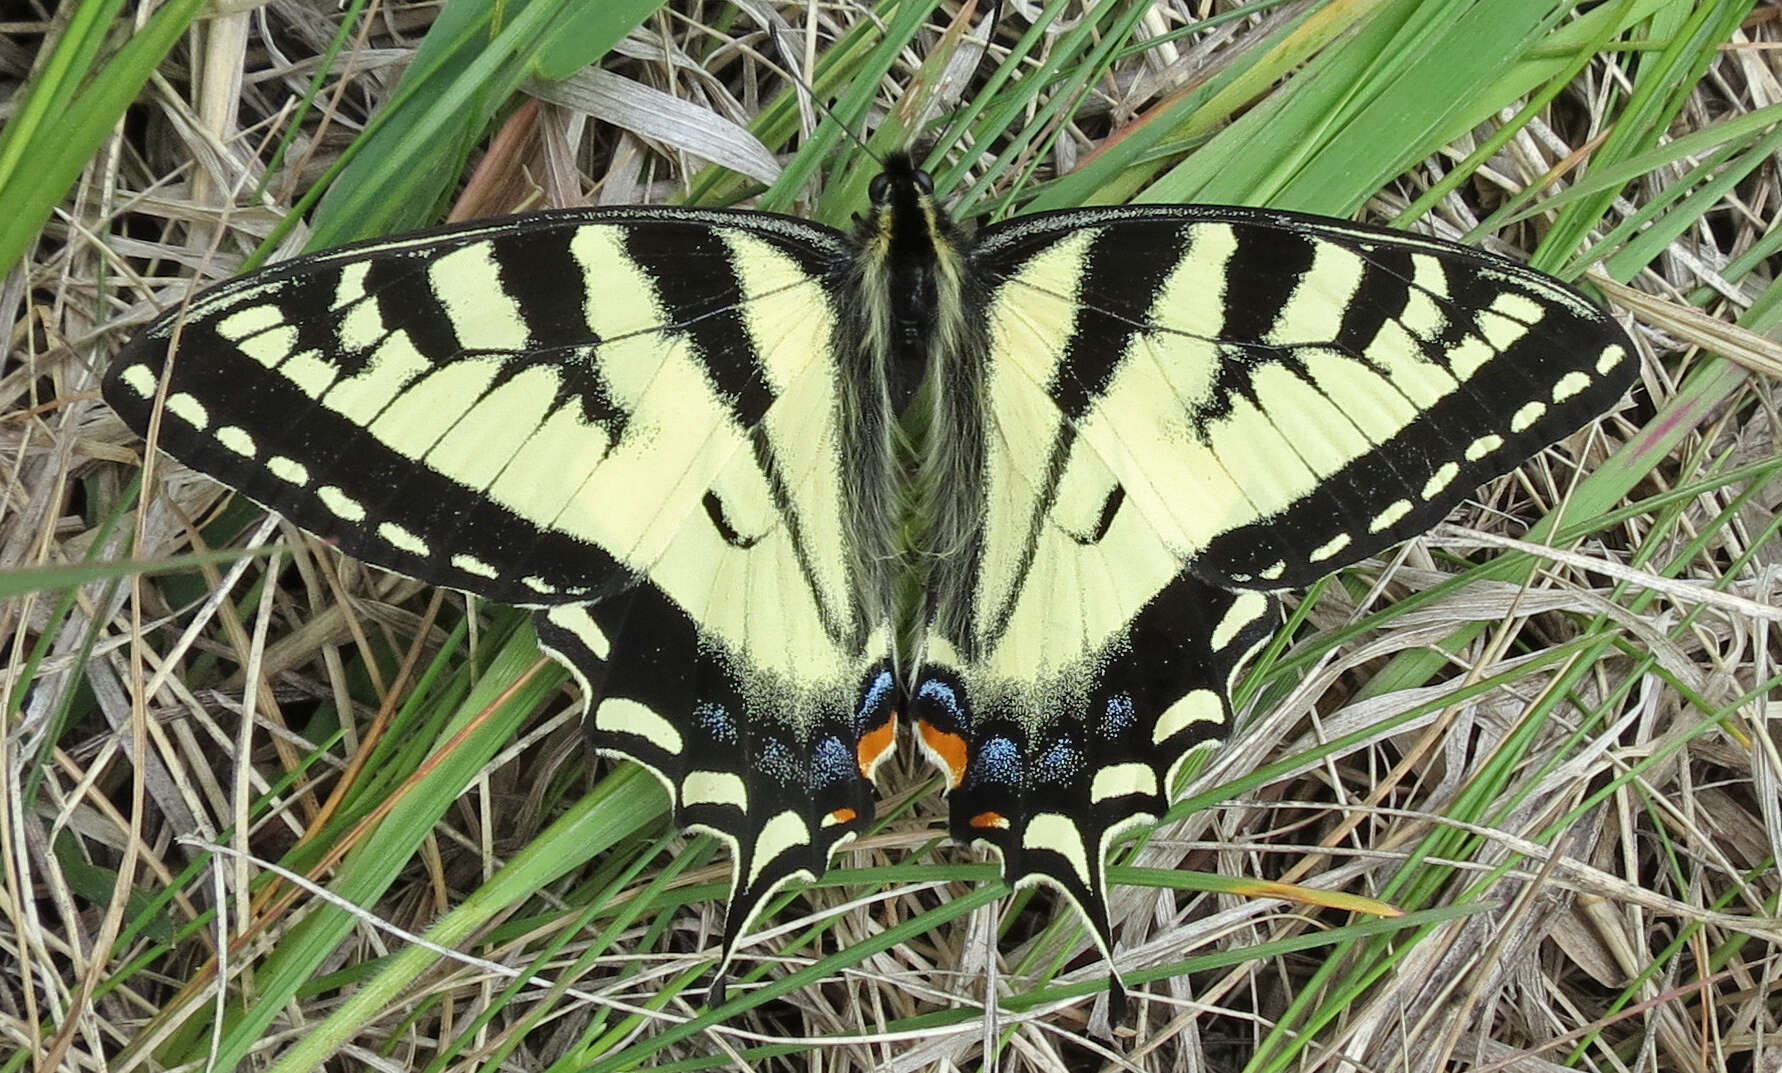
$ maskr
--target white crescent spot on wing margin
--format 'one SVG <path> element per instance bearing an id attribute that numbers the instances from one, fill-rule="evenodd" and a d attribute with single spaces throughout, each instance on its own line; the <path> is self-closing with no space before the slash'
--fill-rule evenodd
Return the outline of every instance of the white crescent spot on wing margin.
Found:
<path id="1" fill-rule="evenodd" d="M 551 608 L 547 613 L 548 620 L 575 636 L 597 658 L 604 661 L 610 656 L 611 640 L 583 605 L 564 605 Z M 468 555 L 454 558 L 454 564 L 472 573 L 479 572 L 468 565 L 457 562 L 457 558 L 469 559 Z M 490 572 L 487 576 L 496 576 L 490 567 Z M 486 566 L 478 562 L 476 566 Z"/>
<path id="2" fill-rule="evenodd" d="M 1268 598 L 1260 592 L 1248 591 L 1237 596 L 1227 609 L 1214 630 L 1210 640 L 1210 646 L 1214 652 L 1222 650 L 1230 644 L 1244 628 L 1252 624 L 1267 612 L 1269 604 Z"/>
<path id="3" fill-rule="evenodd" d="M 154 395 L 157 382 L 154 372 L 145 364 L 136 364 L 125 369 L 117 378 L 143 398 L 149 398 Z"/>
<path id="4" fill-rule="evenodd" d="M 594 724 L 597 729 L 640 736 L 667 753 L 678 755 L 684 748 L 683 736 L 669 721 L 639 702 L 625 698 L 606 698 L 595 712 Z"/>
<path id="5" fill-rule="evenodd" d="M 1023 848 L 1053 851 L 1065 857 L 1086 887 L 1093 881 L 1085 843 L 1077 826 L 1068 816 L 1058 813 L 1039 813 L 1030 819 L 1023 834 Z"/>
<path id="6" fill-rule="evenodd" d="M 310 473 L 307 466 L 296 460 L 282 455 L 275 455 L 267 461 L 267 468 L 275 476 L 291 484 L 298 486 L 306 486 L 310 479 Z"/>
<path id="7" fill-rule="evenodd" d="M 1222 724 L 1225 717 L 1224 707 L 1216 693 L 1207 689 L 1197 689 L 1189 692 L 1172 704 L 1158 719 L 1153 730 L 1153 744 L 1161 744 L 1187 728 L 1199 723 Z"/>
<path id="8" fill-rule="evenodd" d="M 1158 790 L 1156 775 L 1150 765 L 1142 762 L 1129 762 L 1110 766 L 1098 770 L 1093 781 L 1090 795 L 1092 803 L 1098 803 L 1104 800 L 1134 794 L 1156 794 Z"/>
<path id="9" fill-rule="evenodd" d="M 366 516 L 366 512 L 362 504 L 348 495 L 338 487 L 331 485 L 324 485 L 316 490 L 317 497 L 326 508 L 342 519 L 352 522 L 362 521 Z"/>
<path id="10" fill-rule="evenodd" d="M 690 772 L 682 781 L 680 796 L 682 806 L 713 804 L 732 805 L 746 811 L 748 804 L 748 796 L 746 786 L 742 778 L 732 773 L 703 770 Z"/>
<path id="11" fill-rule="evenodd" d="M 804 819 L 796 812 L 789 810 L 776 814 L 763 825 L 753 848 L 748 885 L 753 886 L 767 865 L 790 849 L 810 843 L 811 832 Z"/>
<path id="12" fill-rule="evenodd" d="M 198 399 L 188 393 L 180 392 L 167 397 L 164 409 L 174 414 L 195 428 L 201 430 L 207 428 L 209 423 L 209 413 Z"/>

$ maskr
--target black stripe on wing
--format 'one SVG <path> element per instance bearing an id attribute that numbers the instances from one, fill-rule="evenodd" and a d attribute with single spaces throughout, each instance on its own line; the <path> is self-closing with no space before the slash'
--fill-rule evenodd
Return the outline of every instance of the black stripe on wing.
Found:
<path id="1" fill-rule="evenodd" d="M 652 277 L 662 307 L 674 311 L 673 331 L 689 340 L 708 366 L 715 369 L 751 368 L 756 357 L 741 306 L 745 297 L 738 282 L 737 268 L 721 238 L 715 233 L 647 222 L 626 229 L 625 252 Z M 746 376 L 725 378 L 723 385 L 737 425 L 752 429 L 775 400 L 766 379 L 757 373 Z M 823 270 L 819 261 L 806 265 L 814 274 Z"/>
<path id="2" fill-rule="evenodd" d="M 1104 355 L 1124 353 L 1134 338 L 1143 332 L 1163 284 L 1184 252 L 1175 228 L 1147 231 L 1143 248 L 1135 249 L 1108 240 L 1089 243 L 1083 269 L 1083 290 L 1076 297 L 1080 303 L 1058 372 L 1048 387 L 1056 404 L 1071 422 L 1082 417 L 1106 389 L 1117 364 L 1106 360 Z M 1007 272 L 1000 264 L 991 271 Z"/>

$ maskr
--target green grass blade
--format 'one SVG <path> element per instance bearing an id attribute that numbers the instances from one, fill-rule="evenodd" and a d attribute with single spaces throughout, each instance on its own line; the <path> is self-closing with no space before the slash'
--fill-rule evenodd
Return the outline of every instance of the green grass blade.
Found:
<path id="1" fill-rule="evenodd" d="M 169 0 L 102 65 L 96 66 L 100 38 L 111 30 L 112 17 L 121 5 L 117 0 L 89 0 L 78 5 L 68 31 L 57 43 L 57 50 L 24 94 L 18 110 L 0 133 L 0 246 L 0 274 L 13 269 L 44 224 L 122 118 L 125 111 L 202 8 L 204 0 Z"/>
<path id="2" fill-rule="evenodd" d="M 596 852 L 612 846 L 662 818 L 669 803 L 659 784 L 639 767 L 628 766 L 600 784 L 421 937 L 433 947 L 453 949 L 522 899 L 535 893 Z M 408 945 L 386 961 L 378 973 L 360 985 L 327 1018 L 282 1055 L 270 1073 L 296 1073 L 318 1067 L 374 1019 L 387 1015 L 389 1007 L 419 976 L 439 963 L 443 956 L 428 945 Z"/>
<path id="3" fill-rule="evenodd" d="M 557 70 L 578 55 L 601 55 L 659 6 L 663 0 L 459 0 L 446 6 L 398 87 L 393 104 L 380 115 L 377 124 L 350 151 L 349 162 L 335 177 L 315 210 L 311 240 L 314 249 L 435 222 L 471 150 L 525 79 L 542 66 Z"/>
<path id="4" fill-rule="evenodd" d="M 376 830 L 343 862 L 329 884 L 332 893 L 355 905 L 371 904 L 387 889 L 463 787 L 513 735 L 518 726 L 563 679 L 555 669 L 521 679 L 540 659 L 528 630 L 511 639 L 457 711 L 445 739 L 454 747 L 437 757 L 437 761 L 380 822 Z M 316 972 L 356 923 L 351 915 L 326 904 L 316 906 L 283 937 L 256 969 L 252 1002 L 230 1010 L 216 1053 L 218 1068 L 233 1068 L 242 1061 L 295 994 Z M 450 737 L 482 717 L 461 741 Z M 202 1060 L 203 1054 L 193 1054 L 189 1060 Z"/>

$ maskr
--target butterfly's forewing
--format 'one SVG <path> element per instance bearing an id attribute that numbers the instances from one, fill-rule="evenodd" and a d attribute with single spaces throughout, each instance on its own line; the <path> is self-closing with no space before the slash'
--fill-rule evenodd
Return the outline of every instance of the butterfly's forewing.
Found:
<path id="1" fill-rule="evenodd" d="M 980 252 L 986 270 L 1002 282 L 1008 306 L 1036 331 L 1063 333 L 1057 346 L 1010 351 L 1023 374 L 1054 397 L 1066 420 L 1118 476 L 1171 551 L 1211 583 L 1242 588 L 1294 589 L 1430 528 L 1477 488 L 1603 412 L 1628 389 L 1637 367 L 1630 341 L 1603 311 L 1552 278 L 1498 257 L 1436 240 L 1296 214 L 1216 207 L 1135 207 L 1017 218 L 987 235 Z"/>
<path id="2" fill-rule="evenodd" d="M 1433 525 L 1471 491 L 1606 409 L 1631 383 L 1635 361 L 1627 338 L 1593 305 L 1547 277 L 1462 247 L 1325 220 L 1237 209 L 1130 208 L 1023 217 L 987 230 L 971 259 L 988 293 L 988 349 L 983 376 L 985 525 L 969 595 L 942 600 L 912 708 L 917 731 L 950 784 L 953 832 L 997 847 L 1013 882 L 1048 881 L 1074 897 L 1107 943 L 1101 872 L 1107 841 L 1125 827 L 1160 814 L 1183 753 L 1226 734 L 1231 675 L 1279 620 L 1271 591 L 1302 585 Z"/>
<path id="3" fill-rule="evenodd" d="M 821 874 L 831 848 L 872 819 L 870 772 L 890 739 L 895 693 L 889 686 L 889 628 L 857 599 L 840 489 L 849 445 L 837 398 L 835 272 L 849 254 L 845 238 L 826 229 L 767 215 L 665 210 L 611 210 L 540 215 L 456 228 L 304 258 L 218 286 L 151 327 L 114 362 L 103 386 L 108 403 L 143 432 L 159 391 L 166 402 L 158 446 L 366 561 L 503 602 L 537 606 L 539 639 L 583 681 L 595 746 L 643 762 L 666 782 L 681 822 L 715 832 L 734 846 L 737 872 L 727 922 L 726 956 L 763 899 L 790 876 Z"/>

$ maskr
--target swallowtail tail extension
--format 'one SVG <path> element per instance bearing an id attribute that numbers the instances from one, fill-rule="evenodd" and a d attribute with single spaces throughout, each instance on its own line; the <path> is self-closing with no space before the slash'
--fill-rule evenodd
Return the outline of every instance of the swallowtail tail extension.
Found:
<path id="1" fill-rule="evenodd" d="M 649 207 L 543 212 L 355 245 L 283 263 L 215 286 L 134 338 L 107 373 L 104 398 L 138 432 L 162 405 L 159 447 L 361 559 L 424 581 L 535 610 L 538 639 L 578 679 L 595 747 L 643 763 L 670 789 L 679 822 L 728 842 L 734 867 L 718 976 L 768 895 L 791 879 L 818 877 L 837 848 L 874 822 L 874 773 L 906 733 L 941 773 L 954 837 L 994 848 L 1010 882 L 1054 884 L 1081 910 L 1107 952 L 1105 857 L 1115 838 L 1162 815 L 1183 759 L 1226 735 L 1234 675 L 1279 624 L 1277 596 L 1434 526 L 1471 492 L 1602 413 L 1630 387 L 1637 362 L 1625 333 L 1584 297 L 1538 271 L 1450 243 L 1293 213 L 1196 205 L 1090 209 L 1013 218 L 968 237 L 938 206 L 929 177 L 901 156 L 887 162 L 855 235 L 772 213 Z"/>

